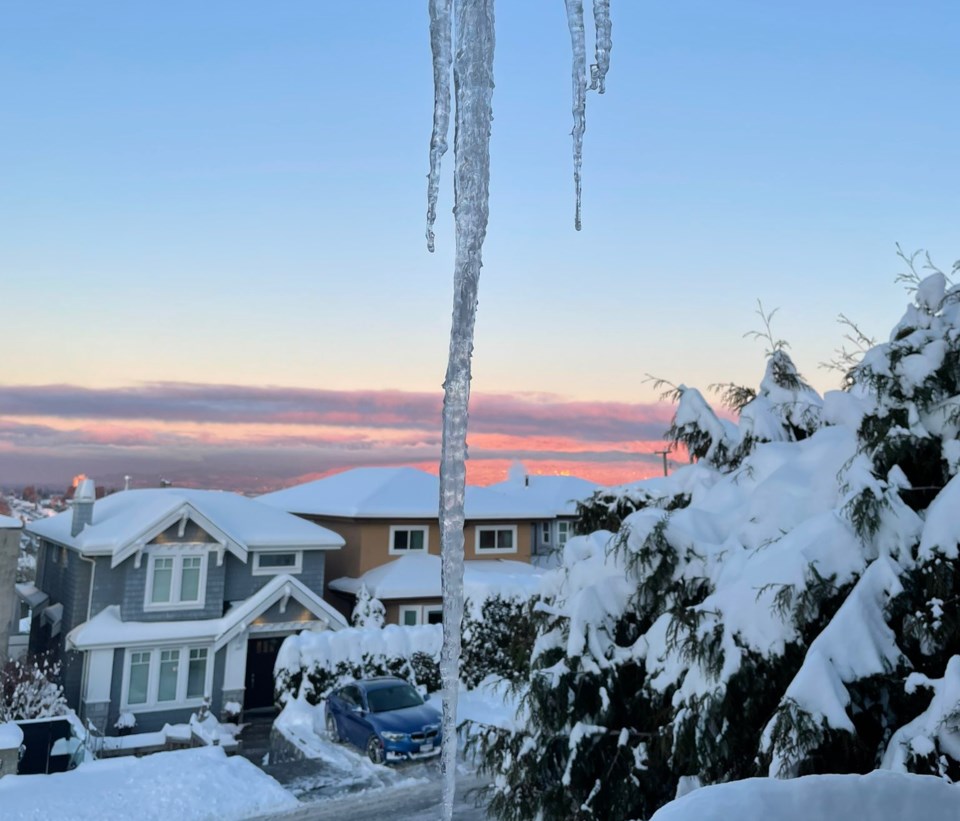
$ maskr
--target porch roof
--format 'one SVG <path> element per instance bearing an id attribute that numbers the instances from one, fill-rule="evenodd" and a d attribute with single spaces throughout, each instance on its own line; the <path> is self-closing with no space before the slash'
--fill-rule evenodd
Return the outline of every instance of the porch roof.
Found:
<path id="1" fill-rule="evenodd" d="M 84 650 L 180 643 L 185 642 L 211 643 L 216 651 L 247 628 L 251 622 L 277 602 L 285 598 L 294 599 L 315 615 L 329 629 L 338 630 L 348 626 L 343 616 L 293 576 L 284 574 L 275 577 L 251 597 L 231 609 L 222 618 L 149 622 L 125 621 L 121 619 L 119 606 L 110 606 L 70 632 L 67 637 L 68 646 L 78 650 Z"/>

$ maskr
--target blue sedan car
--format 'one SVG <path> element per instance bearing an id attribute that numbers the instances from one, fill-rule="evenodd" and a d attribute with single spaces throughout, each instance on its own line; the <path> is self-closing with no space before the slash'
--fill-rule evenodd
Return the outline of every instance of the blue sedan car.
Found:
<path id="1" fill-rule="evenodd" d="M 424 700 L 414 687 L 402 679 L 390 677 L 379 677 L 357 681 L 334 690 L 326 697 L 325 718 L 328 735 L 335 742 L 348 742 L 365 751 L 373 763 L 431 757 L 439 753 L 441 740 L 441 715 L 438 709 Z"/>

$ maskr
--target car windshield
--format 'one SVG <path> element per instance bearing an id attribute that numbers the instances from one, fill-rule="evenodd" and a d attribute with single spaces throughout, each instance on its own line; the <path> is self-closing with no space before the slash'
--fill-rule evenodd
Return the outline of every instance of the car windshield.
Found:
<path id="1" fill-rule="evenodd" d="M 418 706 L 424 703 L 418 692 L 411 685 L 403 683 L 368 691 L 367 700 L 371 712 L 382 712 Z"/>

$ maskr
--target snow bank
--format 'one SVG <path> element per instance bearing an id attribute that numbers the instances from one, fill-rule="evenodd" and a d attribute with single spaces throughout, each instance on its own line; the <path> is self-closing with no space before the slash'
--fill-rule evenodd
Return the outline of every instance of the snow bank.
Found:
<path id="1" fill-rule="evenodd" d="M 245 818 L 262 813 L 276 813 L 297 807 L 298 801 L 274 780 L 244 758 L 237 756 L 228 758 L 222 749 L 212 747 L 160 753 L 140 758 L 126 757 L 85 763 L 73 771 L 50 775 L 8 776 L 0 780 L 0 813 L 5 821 L 45 820 L 59 818 L 74 821 L 101 821 L 108 818 L 112 821 L 168 821 L 226 821 Z"/>
<path id="2" fill-rule="evenodd" d="M 872 821 L 902 821 L 906 819 L 922 819 L 926 821 L 955 821 L 960 815 L 960 786 L 948 784 L 939 778 L 881 771 L 864 775 L 818 775 L 789 780 L 756 778 L 700 788 L 664 806 L 652 817 L 651 821 L 809 821 L 849 821 L 854 818 Z"/>

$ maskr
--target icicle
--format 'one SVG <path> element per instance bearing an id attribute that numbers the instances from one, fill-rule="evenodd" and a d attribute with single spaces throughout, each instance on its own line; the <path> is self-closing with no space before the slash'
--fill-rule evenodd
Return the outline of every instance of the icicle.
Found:
<path id="1" fill-rule="evenodd" d="M 595 63 L 591 67 L 591 90 L 596 90 L 600 94 L 605 93 L 605 77 L 609 69 L 612 44 L 612 25 L 610 15 L 610 0 L 593 0 L 593 8 L 596 46 L 595 51 Z"/>
<path id="2" fill-rule="evenodd" d="M 439 187 L 441 159 L 448 147 L 447 136 L 449 129 L 450 107 L 450 72 L 452 61 L 451 32 L 452 21 L 451 12 L 452 0 L 429 0 L 431 50 L 433 57 L 434 88 L 435 94 L 432 133 L 430 147 L 430 169 L 428 177 L 428 203 L 426 236 L 428 250 L 432 253 L 435 249 L 433 228 L 436 218 L 436 208 Z"/>
<path id="3" fill-rule="evenodd" d="M 573 87 L 573 111 L 574 125 L 572 133 L 573 138 L 574 176 L 576 194 L 575 227 L 577 231 L 581 230 L 581 174 L 583 139 L 585 127 L 586 67 L 584 22 L 582 0 L 565 0 L 565 4 L 573 51 L 572 83 Z"/>
<path id="4" fill-rule="evenodd" d="M 494 0 L 457 0 L 455 7 L 456 49 L 454 63 L 454 83 L 456 99 L 455 130 L 455 204 L 456 246 L 453 311 L 448 365 L 444 386 L 443 429 L 440 474 L 440 514 L 443 604 L 443 641 L 440 664 L 443 709 L 441 767 L 443 776 L 442 818 L 447 821 L 453 818 L 456 765 L 456 718 L 463 609 L 463 543 L 466 441 L 472 351 L 482 248 L 487 228 L 489 188 L 489 147 L 492 119 L 494 32 Z"/>

